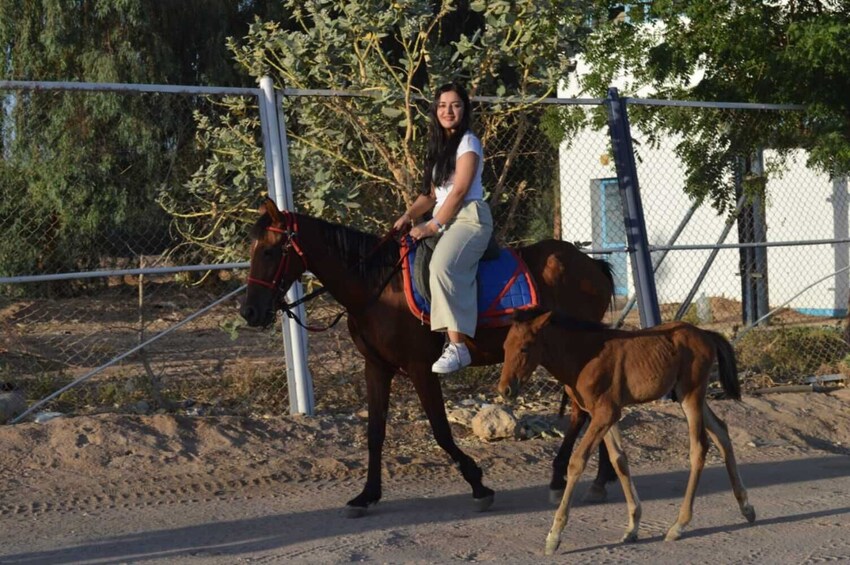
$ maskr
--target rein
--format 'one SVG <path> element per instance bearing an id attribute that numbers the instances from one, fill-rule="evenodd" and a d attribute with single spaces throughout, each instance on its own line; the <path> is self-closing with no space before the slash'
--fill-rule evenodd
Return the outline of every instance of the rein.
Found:
<path id="1" fill-rule="evenodd" d="M 271 282 L 249 276 L 247 280 L 248 284 L 257 284 L 271 289 L 276 292 L 279 296 L 283 294 L 281 286 L 290 255 L 289 250 L 294 249 L 304 265 L 305 271 L 310 269 L 305 255 L 297 240 L 298 232 L 297 221 L 294 214 L 283 210 L 284 222 L 284 229 L 273 226 L 269 226 L 266 230 L 286 236 L 281 240 L 282 252 L 281 260 Z M 278 301 L 277 308 L 304 329 L 311 332 L 321 332 L 329 330 L 336 325 L 348 310 L 342 309 L 327 326 L 323 327 L 312 326 L 304 324 L 293 309 L 328 291 L 324 286 L 311 292 L 290 304 L 283 298 Z M 403 261 L 410 252 L 410 248 L 398 259 L 391 272 L 364 308 L 371 306 L 399 271 Z M 359 263 L 362 264 L 369 260 L 381 247 L 396 235 L 396 231 L 392 228 Z"/>

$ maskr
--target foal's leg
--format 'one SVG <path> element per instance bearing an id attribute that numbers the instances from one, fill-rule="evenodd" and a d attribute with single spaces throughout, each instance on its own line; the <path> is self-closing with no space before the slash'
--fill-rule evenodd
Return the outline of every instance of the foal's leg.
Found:
<path id="1" fill-rule="evenodd" d="M 566 484 L 566 476 L 567 466 L 579 433 L 589 417 L 587 413 L 580 409 L 576 403 L 572 401 L 569 425 L 561 445 L 552 464 L 553 470 L 550 485 L 549 499 L 551 504 L 560 504 Z M 611 464 L 608 453 L 603 444 L 600 443 L 597 475 L 585 494 L 582 501 L 586 503 L 595 503 L 604 502 L 607 498 L 606 483 L 615 480 L 617 476 Z M 559 413 L 563 416 L 563 410 Z"/>
<path id="2" fill-rule="evenodd" d="M 598 446 L 610 425 L 617 419 L 603 418 L 597 415 L 591 419 L 584 436 L 570 458 L 567 473 L 567 484 L 560 504 L 556 512 L 552 526 L 547 536 L 545 550 L 545 555 L 552 555 L 560 544 L 560 535 L 567 523 L 573 494 L 577 483 L 586 465 L 592 450 Z"/>
<path id="3" fill-rule="evenodd" d="M 633 542 L 637 540 L 641 516 L 641 504 L 631 477 L 626 455 L 622 447 L 622 439 L 618 425 L 614 423 L 609 430 L 604 439 L 610 459 L 622 485 L 627 504 L 629 519 L 629 523 L 621 542 Z"/>
<path id="4" fill-rule="evenodd" d="M 733 490 L 743 516 L 751 523 L 755 520 L 756 516 L 754 509 L 748 502 L 747 492 L 739 473 L 732 445 L 726 424 L 711 410 L 707 403 L 704 403 L 705 421 L 708 433 L 723 457 Z"/>
<path id="5" fill-rule="evenodd" d="M 690 474 L 685 494 L 677 520 L 668 531 L 665 540 L 672 541 L 680 538 L 684 529 L 691 522 L 693 511 L 693 503 L 700 476 L 705 464 L 705 459 L 708 448 L 708 440 L 705 429 L 703 412 L 704 400 L 704 390 L 688 392 L 681 402 L 689 427 L 690 456 Z"/>
<path id="6" fill-rule="evenodd" d="M 447 417 L 440 382 L 437 376 L 430 371 L 430 367 L 424 365 L 415 369 L 410 368 L 409 373 L 420 400 L 422 406 L 431 425 L 435 439 L 440 447 L 446 451 L 459 468 L 464 478 L 472 487 L 475 506 L 478 511 L 483 511 L 490 507 L 494 500 L 494 491 L 484 486 L 482 482 L 483 472 L 473 459 L 463 452 L 455 443 Z"/>
<path id="7" fill-rule="evenodd" d="M 582 428 L 589 418 L 586 412 L 579 409 L 573 401 L 569 419 L 569 424 L 561 445 L 552 463 L 553 470 L 549 488 L 550 489 L 549 498 L 551 504 L 559 504 L 562 499 L 566 485 L 566 478 L 568 462 L 572 454 L 575 443 Z"/>
<path id="8" fill-rule="evenodd" d="M 382 463 L 382 449 L 385 438 L 391 383 L 394 371 L 376 363 L 370 362 L 367 357 L 365 368 L 367 390 L 368 418 L 367 430 L 368 454 L 368 465 L 366 485 L 361 493 L 347 503 L 348 517 L 360 517 L 366 514 L 368 506 L 378 503 L 382 495 L 381 471 Z"/>

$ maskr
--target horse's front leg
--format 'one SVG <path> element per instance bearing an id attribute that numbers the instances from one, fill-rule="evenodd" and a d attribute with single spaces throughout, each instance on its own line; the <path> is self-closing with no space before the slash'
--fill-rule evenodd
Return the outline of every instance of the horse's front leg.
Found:
<path id="1" fill-rule="evenodd" d="M 378 503 L 382 495 L 381 473 L 382 465 L 382 450 L 385 438 L 391 385 L 394 371 L 388 368 L 367 360 L 365 366 L 365 374 L 367 389 L 368 419 L 367 430 L 368 454 L 368 465 L 366 485 L 361 493 L 347 503 L 348 516 L 353 518 L 365 515 L 368 507 Z"/>
<path id="2" fill-rule="evenodd" d="M 575 442 L 581 430 L 588 418 L 588 414 L 579 409 L 575 402 L 572 403 L 569 419 L 569 424 L 560 447 L 552 463 L 552 475 L 549 488 L 550 492 L 549 495 L 550 503 L 558 505 L 563 498 L 564 491 L 566 486 L 566 478 L 567 466 L 574 447 Z"/>
<path id="3" fill-rule="evenodd" d="M 580 409 L 577 403 L 570 398 L 571 406 L 569 424 L 561 445 L 552 464 L 553 470 L 550 485 L 549 499 L 551 504 L 559 504 L 563 497 L 564 490 L 566 486 L 566 476 L 567 466 L 579 433 L 589 417 L 586 412 Z M 581 500 L 586 503 L 599 503 L 607 500 L 607 493 L 606 484 L 616 479 L 617 475 L 612 466 L 608 452 L 603 444 L 600 443 L 597 475 Z M 560 414 L 563 415 L 568 395 L 564 392 Z"/>
<path id="4" fill-rule="evenodd" d="M 440 381 L 427 364 L 409 369 L 409 374 L 432 429 L 433 434 L 438 444 L 452 459 L 458 467 L 462 475 L 472 488 L 474 501 L 477 511 L 483 511 L 489 508 L 494 500 L 494 491 L 482 484 L 483 472 L 474 460 L 460 449 L 455 443 L 446 414 Z"/>
<path id="5" fill-rule="evenodd" d="M 545 555 L 552 555 L 560 545 L 560 536 L 568 521 L 572 496 L 578 481 L 586 466 L 592 450 L 597 448 L 610 426 L 617 419 L 597 417 L 591 419 L 584 436 L 570 458 L 567 471 L 567 484 L 560 505 L 556 511 L 552 526 L 546 538 Z"/>

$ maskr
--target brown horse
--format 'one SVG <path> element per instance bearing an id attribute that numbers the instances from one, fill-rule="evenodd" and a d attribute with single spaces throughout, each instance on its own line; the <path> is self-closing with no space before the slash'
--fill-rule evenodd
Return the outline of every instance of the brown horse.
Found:
<path id="1" fill-rule="evenodd" d="M 740 477 L 726 425 L 707 405 L 706 393 L 712 366 L 717 359 L 721 386 L 728 397 L 741 399 L 734 351 L 731 345 L 721 334 L 681 322 L 673 322 L 638 331 L 614 330 L 602 325 L 535 309 L 517 315 L 504 343 L 505 359 L 498 389 L 503 396 L 511 398 L 538 365 L 542 365 L 564 385 L 575 403 L 591 417 L 586 433 L 569 460 L 566 489 L 546 541 L 546 554 L 552 554 L 560 544 L 560 534 L 567 523 L 572 493 L 592 451 L 603 439 L 623 487 L 628 507 L 629 524 L 622 541 L 636 541 L 641 514 L 640 502 L 632 482 L 617 423 L 625 406 L 657 400 L 674 390 L 687 419 L 690 443 L 690 477 L 677 520 L 667 532 L 667 541 L 678 539 L 691 519 L 694 497 L 708 447 L 707 431 L 723 457 L 741 512 L 750 523 L 756 519 Z"/>
<path id="2" fill-rule="evenodd" d="M 359 516 L 381 499 L 381 459 L 386 427 L 391 381 L 397 372 L 410 378 L 430 423 L 438 445 L 447 452 L 471 487 L 476 506 L 483 510 L 492 504 L 494 492 L 482 484 L 482 472 L 478 465 L 455 444 L 447 418 L 439 378 L 431 372 L 431 364 L 439 357 L 444 339 L 412 315 L 405 299 L 402 275 L 399 270 L 400 246 L 392 237 L 381 238 L 301 214 L 278 211 L 270 199 L 260 210 L 262 215 L 254 227 L 248 288 L 241 313 L 250 326 L 267 326 L 274 321 L 276 310 L 289 308 L 283 300 L 287 289 L 307 270 L 313 273 L 328 291 L 347 311 L 348 328 L 355 345 L 364 358 L 368 409 L 368 467 L 366 484 L 362 492 L 347 503 L 350 516 Z M 613 283 L 606 262 L 590 258 L 568 242 L 546 240 L 517 250 L 536 280 L 539 302 L 547 308 L 559 308 L 580 319 L 600 320 L 611 302 Z M 492 365 L 503 360 L 502 344 L 508 331 L 506 327 L 479 329 L 474 340 L 468 342 L 473 365 Z M 564 469 L 571 447 L 561 447 Z M 552 475 L 563 480 L 563 472 Z"/>

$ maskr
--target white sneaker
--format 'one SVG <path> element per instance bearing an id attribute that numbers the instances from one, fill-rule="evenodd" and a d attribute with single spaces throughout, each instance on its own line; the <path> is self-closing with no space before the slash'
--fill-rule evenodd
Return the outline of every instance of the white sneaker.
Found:
<path id="1" fill-rule="evenodd" d="M 448 343 L 445 347 L 441 356 L 432 366 L 433 373 L 444 374 L 451 373 L 469 365 L 471 362 L 471 357 L 468 349 L 466 345 L 462 343 Z"/>

